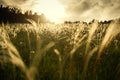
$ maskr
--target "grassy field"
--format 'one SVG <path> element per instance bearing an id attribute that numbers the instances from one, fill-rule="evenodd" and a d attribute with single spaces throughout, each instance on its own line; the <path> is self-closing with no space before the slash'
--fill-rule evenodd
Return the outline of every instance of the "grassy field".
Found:
<path id="1" fill-rule="evenodd" d="M 99 22 L 95 20 L 89 24 L 82 22 L 78 23 L 66 24 L 37 24 L 33 22 L 30 24 L 1 24 L 0 27 L 0 80 L 120 80 L 120 22 L 119 20 L 115 20 L 108 23 L 102 22 L 104 23 Z"/>

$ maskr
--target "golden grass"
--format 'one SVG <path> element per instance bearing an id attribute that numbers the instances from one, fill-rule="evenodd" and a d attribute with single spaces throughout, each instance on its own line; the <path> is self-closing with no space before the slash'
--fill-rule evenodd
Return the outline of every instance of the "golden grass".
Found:
<path id="1" fill-rule="evenodd" d="M 107 28 L 101 28 L 98 21 L 94 21 L 92 24 L 88 25 L 78 25 L 76 28 L 73 23 L 70 27 L 70 25 L 57 25 L 57 27 L 53 26 L 52 29 L 48 29 L 47 27 L 43 27 L 46 25 L 42 25 L 42 27 L 30 20 L 27 20 L 32 23 L 32 26 L 23 28 L 26 32 L 27 30 L 27 40 L 29 44 L 29 50 L 33 49 L 32 48 L 30 38 L 30 30 L 34 30 L 34 33 L 36 37 L 36 39 L 35 39 L 37 44 L 36 49 L 34 52 L 35 55 L 32 58 L 30 62 L 30 66 L 26 66 L 26 65 L 22 59 L 19 52 L 18 52 L 16 48 L 11 41 L 9 37 L 11 37 L 8 35 L 11 29 L 8 24 L 7 26 L 8 28 L 6 28 L 4 24 L 3 23 L 1 28 L 0 29 L 0 34 L 1 32 L 2 36 L 0 36 L 0 42 L 3 42 L 7 48 L 8 54 L 10 56 L 10 60 L 12 63 L 13 64 L 20 68 L 22 72 L 26 75 L 27 80 L 35 80 L 35 75 L 36 77 L 38 69 L 41 59 L 42 61 L 43 56 L 46 55 L 46 51 L 47 51 L 52 47 L 56 45 L 57 41 L 55 42 L 56 41 L 51 42 L 51 40 L 46 46 L 42 47 L 42 45 L 41 47 L 42 41 L 41 37 L 38 37 L 40 33 L 45 33 L 44 32 L 44 29 L 43 32 L 42 32 L 42 28 L 44 28 L 47 32 L 47 28 L 49 32 L 50 31 L 52 36 L 56 38 L 55 39 L 61 40 L 65 38 L 67 38 L 66 41 L 68 41 L 72 48 L 69 53 L 63 53 L 70 55 L 65 58 L 70 57 L 71 60 L 73 60 L 73 57 L 77 50 L 85 46 L 85 50 L 81 52 L 85 53 L 81 56 L 83 56 L 83 67 L 81 80 L 85 80 L 86 75 L 89 62 L 92 56 L 96 53 L 97 53 L 96 61 L 94 68 L 97 69 L 98 64 L 100 60 L 101 56 L 105 50 L 117 36 L 120 32 L 120 26 L 119 22 L 113 20 Z M 59 80 L 62 80 L 63 74 L 63 66 L 65 65 L 62 63 L 66 61 L 62 61 L 67 59 L 63 59 L 63 56 L 57 48 L 54 48 L 54 53 L 58 56 L 59 60 Z M 93 47 L 91 47 L 91 43 L 92 43 L 96 36 L 94 35 L 99 34 L 95 32 L 98 30 L 100 30 L 100 36 L 103 36 L 101 37 L 97 36 L 98 37 L 97 40 L 101 40 L 98 45 L 96 45 Z M 86 29 L 83 29 L 87 26 L 88 30 L 88 34 L 82 34 L 82 32 Z M 72 65 L 72 61 L 70 61 L 70 63 L 72 66 L 71 70 L 72 69 L 74 68 L 74 65 Z M 66 35 L 68 34 L 64 32 L 65 30 L 68 31 L 69 35 L 67 36 Z M 60 37 L 63 32 L 65 36 Z M 19 31 L 17 28 L 16 31 L 14 34 L 15 35 L 16 32 Z M 1 46 L 3 44 L 1 43 L 0 43 Z M 47 33 L 46 33 L 46 34 L 50 35 Z M 105 35 L 102 34 L 105 33 Z M 70 76 L 72 74 L 71 72 Z M 8 30 L 7 32 L 6 29 Z M 73 42 L 72 44 L 70 43 Z"/>

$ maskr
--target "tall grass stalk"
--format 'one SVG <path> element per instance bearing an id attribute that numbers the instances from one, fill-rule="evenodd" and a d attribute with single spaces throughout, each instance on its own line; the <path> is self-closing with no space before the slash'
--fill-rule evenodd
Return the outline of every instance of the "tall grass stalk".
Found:
<path id="1" fill-rule="evenodd" d="M 59 80 L 62 80 L 63 76 L 63 61 L 62 63 L 63 60 L 61 55 L 59 51 L 57 50 L 59 49 L 54 49 L 54 51 L 58 57 L 59 59 Z"/>
<path id="2" fill-rule="evenodd" d="M 98 21 L 94 21 L 91 25 L 92 26 L 88 26 L 90 27 L 88 37 L 86 46 L 85 55 L 88 53 L 90 46 L 91 41 L 93 36 L 94 35 L 96 30 L 98 27 Z"/>
<path id="3" fill-rule="evenodd" d="M 75 44 L 73 48 L 70 52 L 69 55 L 70 53 L 70 57 L 72 60 L 73 55 L 77 49 L 81 46 L 82 46 L 83 42 L 82 42 L 87 36 L 88 35 L 84 35 L 80 40 L 79 38 L 79 41 Z"/>
<path id="4" fill-rule="evenodd" d="M 9 38 L 7 31 L 3 28 L 2 29 L 2 33 L 5 35 L 2 35 L 3 39 L 4 42 L 7 47 L 8 55 L 11 57 L 9 58 L 12 63 L 13 64 L 21 69 L 21 70 L 25 75 L 27 80 L 35 80 L 35 75 L 36 77 L 38 67 L 43 55 L 45 55 L 45 52 L 51 48 L 51 47 L 55 45 L 55 43 L 53 42 L 51 42 L 43 48 L 41 48 L 41 42 L 40 41 L 42 40 L 38 39 L 37 40 L 37 47 L 35 55 L 29 67 L 26 66 L 26 65 L 19 54 L 19 53 L 15 47 L 12 43 L 10 39 Z M 28 36 L 27 34 L 29 45 L 30 46 L 31 46 L 30 43 L 29 34 L 27 30 L 27 32 Z"/>
<path id="5" fill-rule="evenodd" d="M 108 27 L 105 35 L 100 46 L 100 48 L 98 54 L 97 59 L 99 59 L 101 55 L 105 48 L 106 50 L 107 47 L 111 42 L 120 32 L 120 24 L 116 22 L 112 22 L 109 27 Z"/>
<path id="6" fill-rule="evenodd" d="M 99 65 L 101 58 L 102 53 L 103 54 L 105 50 L 111 43 L 114 39 L 114 38 L 118 37 L 117 36 L 120 32 L 120 24 L 116 21 L 112 21 L 114 22 L 110 23 L 109 27 L 107 29 L 104 37 L 101 43 L 99 48 L 98 55 L 97 55 L 94 67 L 93 76 L 95 76 L 97 69 L 97 67 L 99 67 L 98 63 Z"/>
<path id="7" fill-rule="evenodd" d="M 82 80 L 86 80 L 85 77 L 86 77 L 87 69 L 90 59 L 93 55 L 98 49 L 98 47 L 94 47 L 90 52 L 85 55 L 87 56 L 84 56 L 83 60 L 84 58 L 83 65 L 82 78 Z"/>

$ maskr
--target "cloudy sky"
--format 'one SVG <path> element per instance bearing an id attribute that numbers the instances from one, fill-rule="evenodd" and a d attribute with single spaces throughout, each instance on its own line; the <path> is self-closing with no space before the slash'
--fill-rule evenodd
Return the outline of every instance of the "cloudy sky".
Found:
<path id="1" fill-rule="evenodd" d="M 120 0 L 0 0 L 0 3 L 6 5 L 17 7 L 22 9 L 23 10 L 33 10 L 34 12 L 38 12 L 38 14 L 44 13 L 46 16 L 47 17 L 52 21 L 59 22 L 63 22 L 65 20 L 69 20 L 73 21 L 76 20 L 87 21 L 91 21 L 93 19 L 103 20 L 107 20 L 120 17 Z"/>

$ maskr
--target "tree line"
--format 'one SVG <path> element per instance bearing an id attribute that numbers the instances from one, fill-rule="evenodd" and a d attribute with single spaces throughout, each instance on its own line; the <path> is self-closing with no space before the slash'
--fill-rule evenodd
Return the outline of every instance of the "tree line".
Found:
<path id="1" fill-rule="evenodd" d="M 3 5 L 0 5 L 0 23 L 3 23 L 1 22 L 5 23 L 9 22 L 10 23 L 28 23 L 30 22 L 26 19 L 28 19 L 32 20 L 38 23 L 39 22 L 40 23 L 44 23 L 49 22 L 46 18 L 44 14 L 39 15 L 36 13 L 32 14 L 32 11 L 27 11 L 23 13 L 22 12 L 20 9 L 13 7 L 12 8 L 8 6 L 4 7 Z"/>

